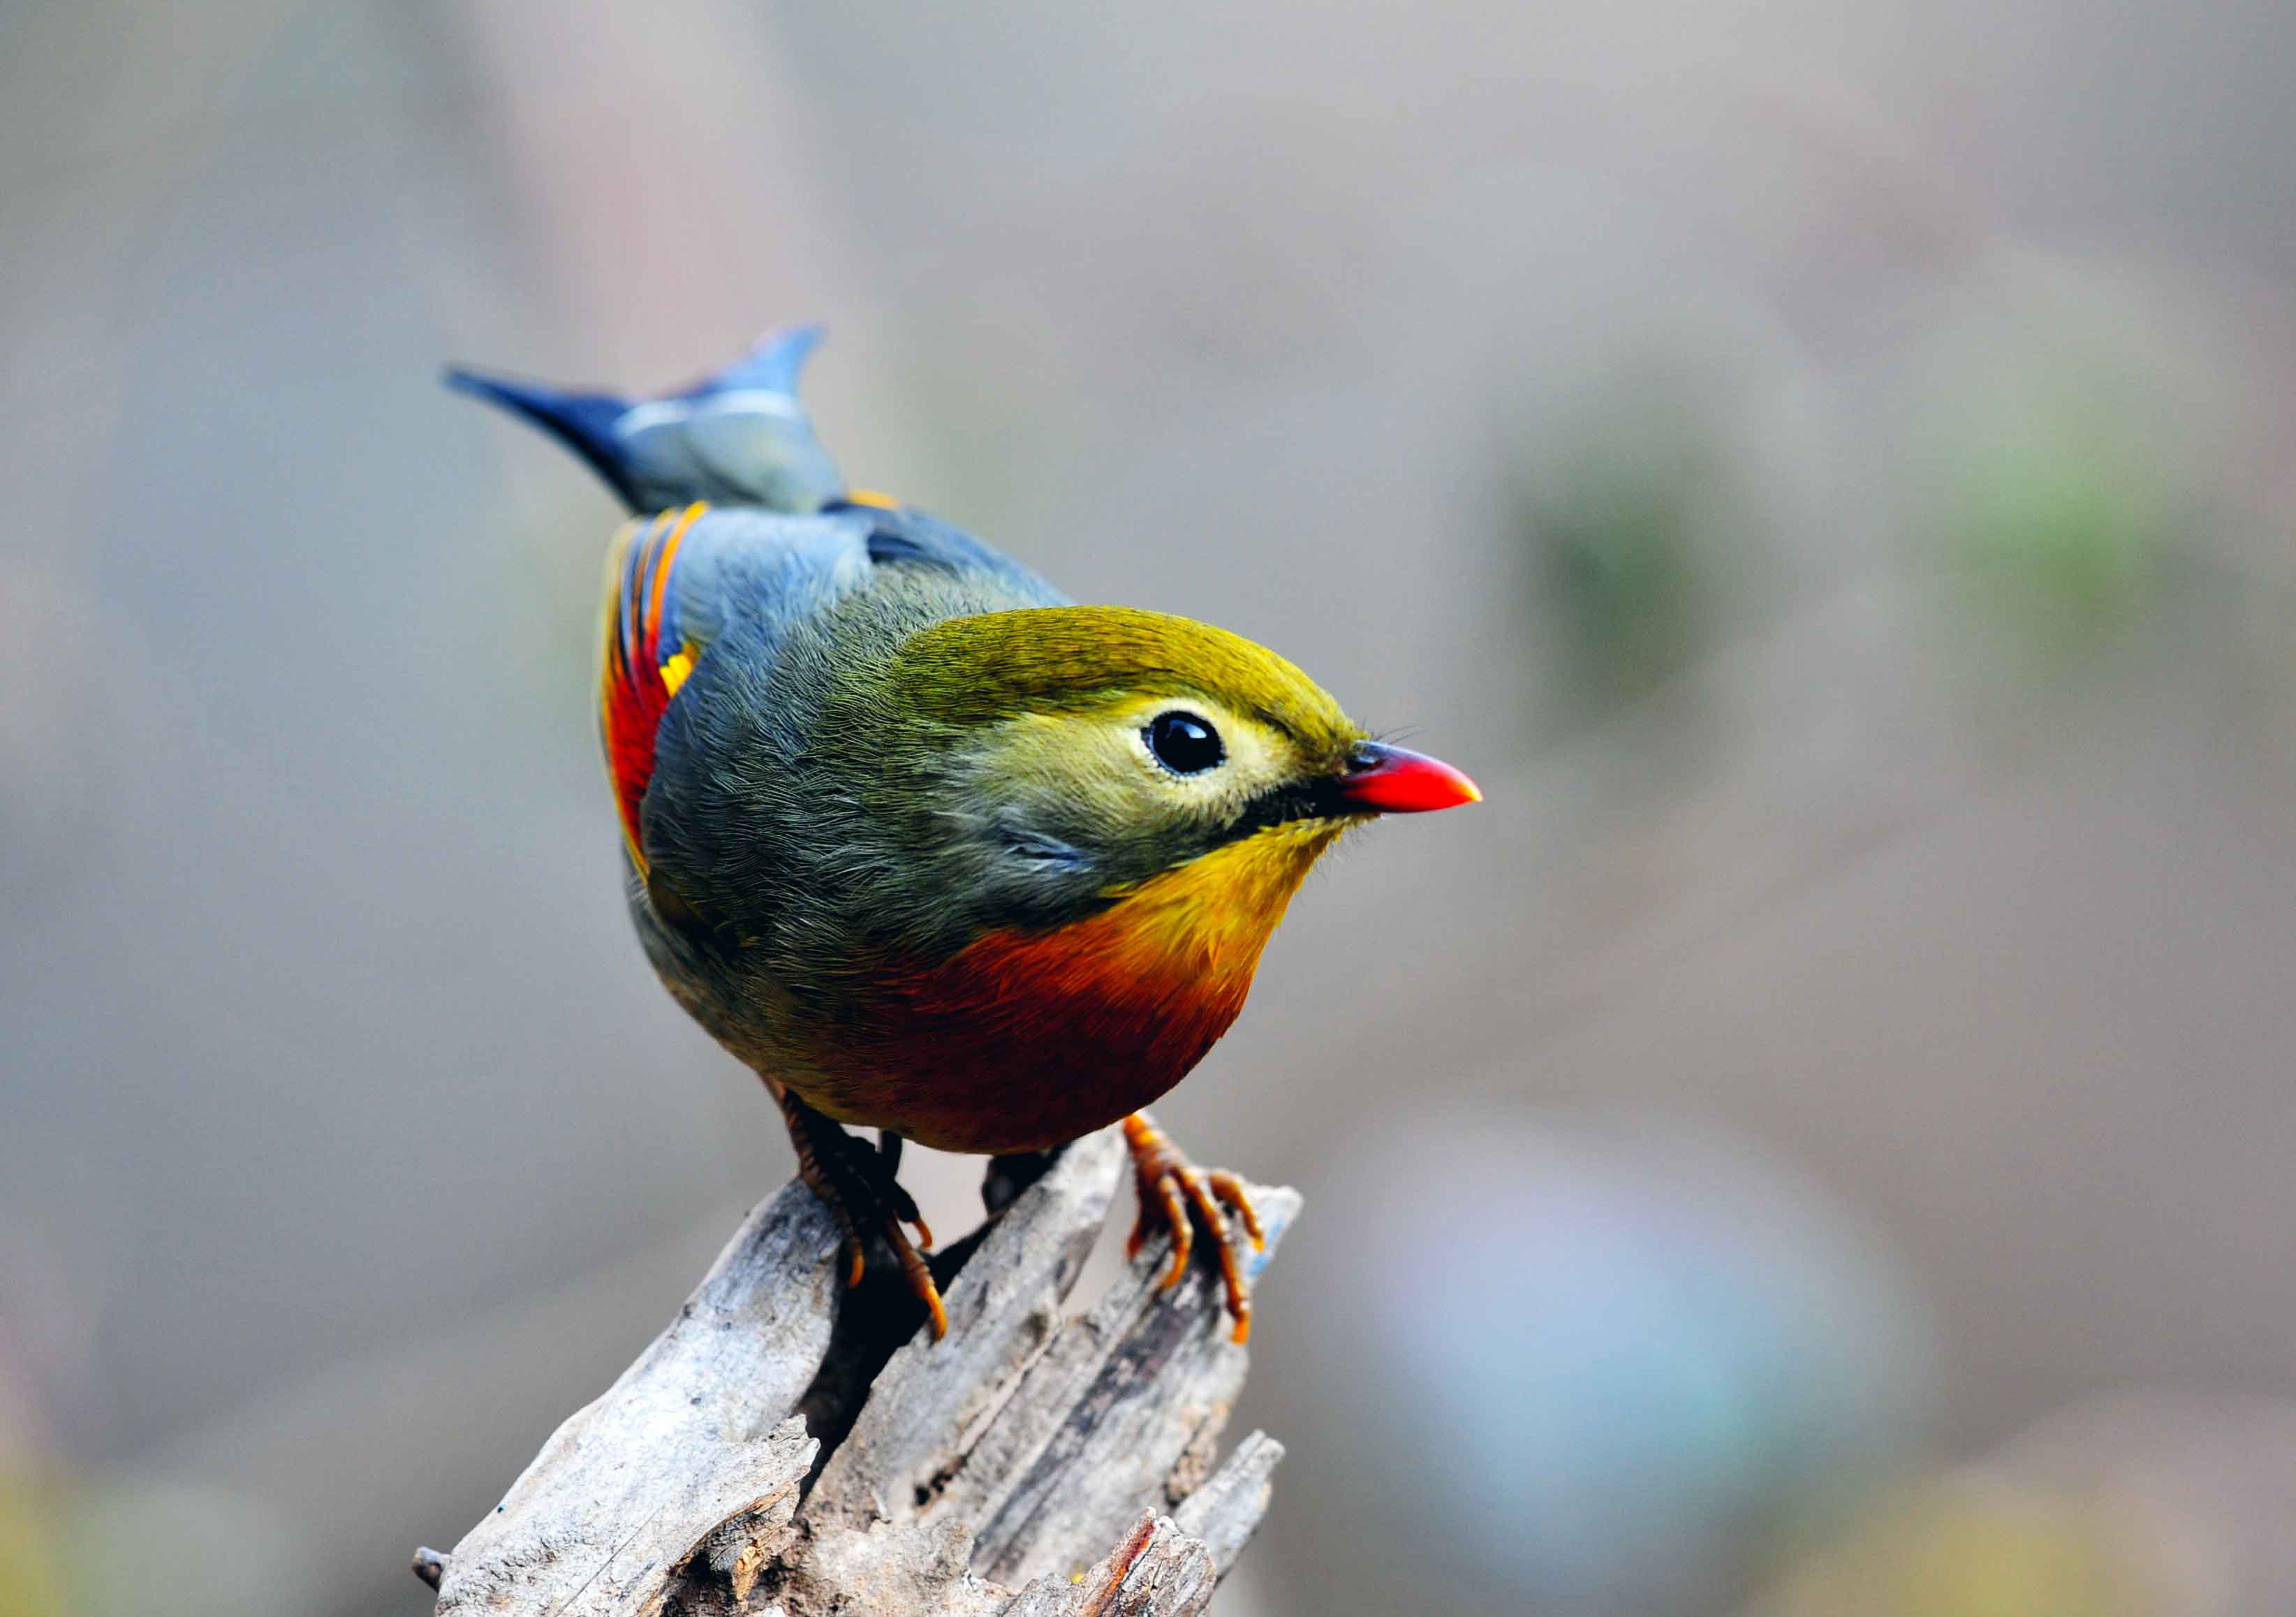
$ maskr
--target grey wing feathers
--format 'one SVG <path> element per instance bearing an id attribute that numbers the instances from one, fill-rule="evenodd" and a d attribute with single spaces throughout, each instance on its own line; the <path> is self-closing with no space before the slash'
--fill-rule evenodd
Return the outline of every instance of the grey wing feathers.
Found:
<path id="1" fill-rule="evenodd" d="M 707 646 L 736 626 L 765 641 L 747 647 L 751 653 L 773 649 L 790 630 L 853 591 L 868 587 L 879 570 L 922 569 L 965 580 L 976 587 L 960 593 L 978 599 L 982 586 L 1010 606 L 1065 604 L 1067 599 L 1034 572 L 955 527 L 920 512 L 849 506 L 816 516 L 791 516 L 741 507 L 716 508 L 703 513 L 686 533 L 669 586 L 675 615 L 664 622 L 664 641 Z"/>
<path id="2" fill-rule="evenodd" d="M 663 764 L 707 767 L 705 759 L 730 756 L 743 727 L 792 752 L 840 667 L 890 649 L 908 633 L 931 621 L 978 612 L 1066 603 L 1063 597 L 1030 570 L 954 527 L 918 512 L 849 505 L 807 517 L 736 507 L 707 510 L 690 525 L 668 579 L 660 644 L 693 650 L 693 701 L 673 702 L 664 717 L 660 748 Z"/>
<path id="3" fill-rule="evenodd" d="M 765 637 L 758 650 L 769 651 L 793 628 L 867 583 L 872 567 L 866 543 L 866 524 L 847 516 L 790 516 L 742 506 L 710 509 L 695 521 L 686 534 L 668 585 L 676 617 L 664 620 L 665 639 L 706 648 L 735 630 Z"/>
<path id="4" fill-rule="evenodd" d="M 872 562 L 883 565 L 904 564 L 938 568 L 952 573 L 986 574 L 1014 594 L 1013 605 L 1067 605 L 1068 599 L 1031 570 L 949 523 L 909 506 L 889 510 L 872 510 L 868 547 Z"/>

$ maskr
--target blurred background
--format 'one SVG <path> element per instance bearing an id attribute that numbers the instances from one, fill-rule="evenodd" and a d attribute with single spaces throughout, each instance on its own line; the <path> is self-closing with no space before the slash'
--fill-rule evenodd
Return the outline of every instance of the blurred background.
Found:
<path id="1" fill-rule="evenodd" d="M 742 1212 L 791 1167 L 771 1107 L 656 987 L 627 929 L 590 709 L 593 593 L 614 505 L 569 456 L 438 387 L 446 359 L 646 390 L 720 364 L 770 324 L 829 321 L 808 395 L 844 469 L 1009 546 L 1078 596 L 1198 614 L 1282 647 L 1369 721 L 1470 767 L 1488 805 L 1356 838 L 1295 906 L 1241 1026 L 1160 1113 L 1199 1155 L 1306 1188 L 1310 1209 L 1266 1286 L 1246 1408 L 1292 1447 L 1271 1523 L 1221 1601 L 1237 1617 L 1425 1610 L 1632 1617 L 2243 1617 L 2296 1609 L 2296 9 L 2273 0 L 1931 0 L 925 6 L 920 4 L 16 2 L 0 11 L 0 1613 L 424 1613 L 408 1551 L 457 1539 L 566 1416 L 654 1334 Z M 930 1214 L 962 1227 L 979 1164 L 912 1154 Z"/>

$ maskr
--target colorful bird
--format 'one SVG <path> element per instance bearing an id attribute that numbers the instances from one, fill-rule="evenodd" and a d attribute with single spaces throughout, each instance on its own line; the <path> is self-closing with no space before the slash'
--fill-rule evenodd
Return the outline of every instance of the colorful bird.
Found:
<path id="1" fill-rule="evenodd" d="M 1198 1220 L 1218 1248 L 1236 1341 L 1249 1334 L 1250 1307 L 1227 1215 L 1257 1242 L 1259 1224 L 1236 1178 L 1192 1166 L 1140 1110 L 1180 1081 L 1242 1007 L 1261 950 L 1309 867 L 1347 829 L 1373 817 L 1478 801 L 1473 783 L 1448 764 L 1373 740 L 1297 667 L 1249 640 L 1190 620 L 1121 607 L 1074 605 L 1029 570 L 945 522 L 882 496 L 845 488 L 794 395 L 796 372 L 819 334 L 808 328 L 770 337 L 746 360 L 685 391 L 637 403 L 451 372 L 449 382 L 539 424 L 583 456 L 638 514 L 612 542 L 606 590 L 600 697 L 603 738 L 622 826 L 629 905 L 646 952 L 672 996 L 776 1096 L 807 1181 L 838 1215 L 855 1283 L 872 1233 L 882 1234 L 941 1334 L 946 1315 L 920 1249 L 931 1239 L 895 1176 L 900 1141 L 997 1156 L 1043 1151 L 1122 1120 L 1142 1198 L 1133 1249 L 1160 1223 L 1173 1235 L 1169 1285 L 1185 1271 Z M 840 1125 L 880 1129 L 875 1148 Z"/>

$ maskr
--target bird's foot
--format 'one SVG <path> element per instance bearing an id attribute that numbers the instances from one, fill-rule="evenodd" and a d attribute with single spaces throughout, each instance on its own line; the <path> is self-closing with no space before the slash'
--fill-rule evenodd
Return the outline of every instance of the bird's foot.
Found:
<path id="1" fill-rule="evenodd" d="M 1133 1159 L 1139 1202 L 1138 1217 L 1127 1245 L 1128 1257 L 1136 1256 L 1152 1234 L 1167 1229 L 1173 1242 L 1170 1266 L 1162 1283 L 1166 1288 L 1177 1285 L 1185 1271 L 1193 1252 L 1195 1223 L 1201 1222 L 1217 1251 L 1226 1293 L 1227 1311 L 1234 1322 L 1233 1341 L 1242 1344 L 1250 1334 L 1250 1291 L 1230 1235 L 1229 1210 L 1233 1211 L 1256 1251 L 1265 1249 L 1265 1233 L 1242 1180 L 1232 1172 L 1195 1168 L 1144 1112 L 1128 1116 L 1121 1125 Z"/>
<path id="2" fill-rule="evenodd" d="M 936 1342 L 946 1334 L 948 1322 L 939 1291 L 920 1250 L 931 1250 L 933 1237 L 914 1201 L 896 1178 L 903 1142 L 898 1135 L 885 1132 L 875 1147 L 810 1107 L 785 1087 L 778 1096 L 797 1154 L 800 1178 L 827 1204 L 842 1229 L 848 1289 L 858 1285 L 865 1273 L 868 1236 L 881 1234 L 899 1265 L 909 1289 L 927 1309 Z M 914 1244 L 901 1226 L 914 1225 L 919 1237 Z"/>

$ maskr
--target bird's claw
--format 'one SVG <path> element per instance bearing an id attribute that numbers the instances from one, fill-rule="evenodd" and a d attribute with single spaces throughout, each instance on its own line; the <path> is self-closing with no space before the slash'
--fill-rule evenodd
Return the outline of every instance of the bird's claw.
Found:
<path id="1" fill-rule="evenodd" d="M 1127 1258 L 1136 1257 L 1149 1237 L 1159 1231 L 1168 1233 L 1173 1243 L 1169 1264 L 1161 1284 L 1166 1290 L 1177 1285 L 1185 1273 L 1193 1251 L 1195 1225 L 1201 1221 L 1218 1252 L 1228 1313 L 1234 1322 L 1233 1341 L 1241 1344 L 1249 1339 L 1251 1312 L 1249 1288 L 1231 1235 L 1230 1211 L 1242 1225 L 1255 1251 L 1265 1249 L 1265 1232 L 1242 1179 L 1230 1171 L 1195 1168 L 1144 1112 L 1126 1118 L 1122 1127 L 1133 1159 L 1140 1211 L 1127 1244 Z"/>
<path id="2" fill-rule="evenodd" d="M 800 1176 L 831 1210 L 841 1230 L 847 1290 L 859 1285 L 866 1269 L 866 1243 L 871 1233 L 882 1235 L 898 1264 L 909 1289 L 926 1308 L 936 1342 L 947 1334 L 947 1320 L 942 1297 L 922 1253 L 933 1246 L 933 1235 L 914 1202 L 895 1177 L 901 1153 L 900 1136 L 887 1134 L 877 1146 L 849 1132 L 784 1088 L 779 1096 L 799 1160 Z M 914 1227 L 917 1239 L 913 1244 L 902 1226 Z"/>

